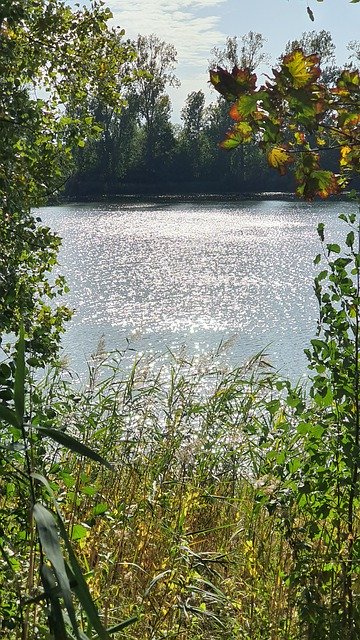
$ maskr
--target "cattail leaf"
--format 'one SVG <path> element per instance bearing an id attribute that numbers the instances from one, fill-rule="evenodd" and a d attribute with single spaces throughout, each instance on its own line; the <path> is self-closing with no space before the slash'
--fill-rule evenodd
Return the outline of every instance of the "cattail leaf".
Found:
<path id="1" fill-rule="evenodd" d="M 52 490 L 46 478 L 39 474 L 33 472 L 32 477 L 42 483 L 47 489 L 54 503 L 58 518 L 58 522 L 61 536 L 63 538 L 68 554 L 71 571 L 76 583 L 74 590 L 90 623 L 97 634 L 100 640 L 110 640 L 110 636 L 108 632 L 101 622 L 97 608 L 93 601 L 87 584 L 73 549 L 63 521 L 59 507 Z"/>
<path id="2" fill-rule="evenodd" d="M 68 635 L 67 635 L 64 621 L 62 608 L 60 603 L 59 598 L 56 594 L 58 590 L 57 587 L 57 583 L 54 575 L 50 567 L 45 564 L 43 564 L 40 570 L 40 574 L 45 593 L 50 604 L 50 608 L 48 616 L 50 627 L 54 640 L 68 640 Z"/>
<path id="3" fill-rule="evenodd" d="M 58 429 L 50 428 L 41 426 L 33 425 L 40 435 L 49 437 L 58 443 L 64 446 L 68 449 L 83 456 L 91 459 L 101 464 L 111 470 L 113 470 L 113 466 L 108 462 L 98 453 L 78 440 L 66 433 Z"/>
<path id="4" fill-rule="evenodd" d="M 71 589 L 66 569 L 65 562 L 60 544 L 58 532 L 53 514 L 40 503 L 36 503 L 33 509 L 33 513 L 42 547 L 53 568 L 64 602 L 66 608 L 76 637 L 80 638 L 73 604 L 72 600 Z"/>

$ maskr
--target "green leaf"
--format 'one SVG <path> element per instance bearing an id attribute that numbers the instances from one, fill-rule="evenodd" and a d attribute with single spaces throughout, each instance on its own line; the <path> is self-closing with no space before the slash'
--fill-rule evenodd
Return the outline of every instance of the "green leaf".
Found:
<path id="1" fill-rule="evenodd" d="M 57 595 L 57 584 L 53 573 L 49 566 L 42 564 L 40 571 L 41 578 L 45 593 L 50 604 L 49 619 L 54 639 L 55 640 L 66 640 L 68 637 L 65 626 L 62 609 L 59 598 Z"/>
<path id="2" fill-rule="evenodd" d="M 127 627 L 133 624 L 138 621 L 139 617 L 137 616 L 133 616 L 116 625 L 108 629 L 108 633 L 111 634 L 121 631 Z"/>
<path id="3" fill-rule="evenodd" d="M 100 640 L 110 640 L 109 634 L 103 625 L 99 617 L 98 611 L 93 601 L 87 584 L 84 577 L 80 566 L 73 550 L 71 542 L 67 533 L 65 527 L 58 504 L 56 500 L 53 492 L 46 478 L 39 474 L 33 473 L 32 477 L 42 483 L 46 488 L 53 501 L 57 513 L 60 532 L 68 552 L 69 560 L 72 572 L 76 581 L 75 592 L 91 625 L 98 635 Z"/>
<path id="4" fill-rule="evenodd" d="M 57 429 L 34 425 L 33 427 L 38 431 L 41 436 L 49 437 L 58 443 L 64 446 L 68 449 L 83 456 L 91 459 L 101 464 L 111 470 L 113 470 L 113 466 L 108 462 L 98 453 L 63 431 Z"/>
<path id="5" fill-rule="evenodd" d="M 6 406 L 7 405 L 0 404 L 0 419 L 13 426 L 17 428 L 18 428 L 22 425 L 20 424 L 19 423 L 18 418 L 14 411 L 13 411 Z"/>
<path id="6" fill-rule="evenodd" d="M 329 243 L 331 244 L 327 244 L 327 249 L 329 254 L 332 253 L 334 253 L 339 254 L 341 250 L 340 246 L 338 244 L 334 243 Z"/>
<path id="7" fill-rule="evenodd" d="M 49 511 L 40 503 L 36 503 L 33 508 L 33 514 L 36 524 L 40 540 L 43 550 L 51 564 L 54 570 L 65 606 L 68 612 L 71 623 L 75 634 L 79 638 L 79 632 L 72 600 L 70 584 L 66 570 L 65 563 L 60 544 L 58 532 L 53 514 Z"/>
<path id="8" fill-rule="evenodd" d="M 250 126 L 245 122 L 240 122 L 235 125 L 233 129 L 226 133 L 226 137 L 224 141 L 220 143 L 220 147 L 227 150 L 231 150 L 236 148 L 242 144 L 250 141 L 252 137 L 252 130 Z"/>
<path id="9" fill-rule="evenodd" d="M 19 425 L 23 423 L 24 416 L 25 396 L 25 337 L 23 324 L 21 324 L 17 346 L 16 359 L 16 364 L 14 386 L 14 396 L 15 410 Z"/>
<path id="10" fill-rule="evenodd" d="M 348 247 L 352 247 L 354 243 L 354 233 L 355 232 L 351 231 L 347 234 L 346 240 L 346 244 Z"/>
<path id="11" fill-rule="evenodd" d="M 324 223 L 319 223 L 317 227 L 317 232 L 319 236 L 321 241 L 323 242 L 324 240 Z"/>
<path id="12" fill-rule="evenodd" d="M 71 534 L 71 540 L 80 540 L 85 538 L 88 536 L 89 532 L 88 528 L 83 525 L 79 524 L 75 524 L 72 529 Z"/>
<path id="13" fill-rule="evenodd" d="M 108 504 L 104 502 L 101 502 L 94 506 L 92 510 L 93 515 L 97 516 L 100 515 L 104 514 L 108 509 Z"/>

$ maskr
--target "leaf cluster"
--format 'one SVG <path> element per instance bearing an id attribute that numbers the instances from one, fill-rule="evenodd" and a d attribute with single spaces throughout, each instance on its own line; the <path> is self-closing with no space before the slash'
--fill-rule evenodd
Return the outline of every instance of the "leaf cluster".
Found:
<path id="1" fill-rule="evenodd" d="M 264 85 L 257 87 L 257 77 L 250 69 L 234 67 L 231 73 L 220 67 L 210 71 L 210 81 L 218 92 L 231 102 L 230 115 L 235 124 L 221 144 L 223 148 L 229 150 L 250 142 L 257 142 L 265 155 L 269 164 L 283 176 L 292 166 L 297 184 L 296 194 L 309 200 L 317 196 L 323 198 L 338 193 L 348 184 L 350 177 L 360 169 L 360 113 L 359 109 L 360 93 L 360 75 L 358 69 L 345 69 L 338 76 L 333 86 L 328 86 L 321 81 L 320 57 L 316 54 L 306 55 L 300 47 L 282 57 L 279 67 L 274 69 Z M 338 172 L 327 169 L 323 151 L 328 149 L 338 149 Z"/>
<path id="2" fill-rule="evenodd" d="M 56 310 L 51 300 L 65 291 L 65 283 L 60 277 L 49 284 L 48 275 L 56 264 L 60 240 L 33 215 L 32 208 L 42 204 L 64 184 L 72 169 L 73 152 L 86 141 L 99 135 L 101 129 L 91 109 L 94 94 L 118 111 L 124 103 L 120 89 L 132 79 L 125 69 L 125 64 L 135 56 L 133 47 L 123 41 L 123 32 L 106 26 L 112 13 L 100 3 L 94 2 L 90 8 L 72 9 L 62 0 L 16 1 L 5 0 L 0 7 L 0 288 L 0 341 L 5 334 L 18 333 L 20 318 L 24 321 L 29 339 L 28 348 L 41 365 L 56 352 L 64 321 L 70 317 L 70 311 L 61 305 Z"/>

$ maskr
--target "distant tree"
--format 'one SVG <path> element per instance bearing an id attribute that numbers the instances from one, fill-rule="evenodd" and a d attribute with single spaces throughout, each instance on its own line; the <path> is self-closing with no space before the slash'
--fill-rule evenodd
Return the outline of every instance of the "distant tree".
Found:
<path id="1" fill-rule="evenodd" d="M 303 32 L 299 39 L 288 41 L 285 47 L 285 54 L 291 53 L 295 48 L 302 48 L 306 55 L 317 54 L 321 57 L 322 64 L 326 64 L 334 60 L 335 52 L 335 45 L 332 39 L 331 32 L 324 30 L 318 31 L 313 30 L 311 31 Z"/>
<path id="2" fill-rule="evenodd" d="M 217 66 L 230 70 L 235 66 L 249 68 L 252 72 L 262 63 L 267 62 L 268 58 L 267 54 L 263 50 L 266 39 L 259 33 L 250 31 L 239 39 L 237 36 L 227 37 L 225 47 L 223 48 L 215 47 L 211 50 L 212 57 L 209 62 L 209 70 Z"/>
<path id="3" fill-rule="evenodd" d="M 205 97 L 203 91 L 193 91 L 188 95 L 184 106 L 181 112 L 181 118 L 183 122 L 183 127 L 184 133 L 188 140 L 193 141 L 198 139 L 204 125 L 204 119 Z"/>
<path id="4" fill-rule="evenodd" d="M 178 141 L 178 160 L 180 160 L 180 173 L 189 180 L 195 179 L 201 176 L 203 163 L 204 139 L 204 134 L 205 96 L 203 91 L 194 92 L 193 91 L 187 96 L 184 107 L 181 111 L 181 118 L 183 125 Z"/>
<path id="5" fill-rule="evenodd" d="M 350 59 L 355 61 L 355 63 L 360 61 L 360 41 L 350 41 L 347 46 L 348 51 L 349 49 L 350 55 Z"/>
<path id="6" fill-rule="evenodd" d="M 145 142 L 145 158 L 146 164 L 149 169 L 154 159 L 154 150 L 157 146 L 157 139 L 160 131 L 156 125 L 159 121 L 159 108 L 162 113 L 161 122 L 165 123 L 164 116 L 166 111 L 170 117 L 170 103 L 168 98 L 165 106 L 164 98 L 167 86 L 179 86 L 180 83 L 174 72 L 177 60 L 177 52 L 173 45 L 166 43 L 153 34 L 146 36 L 139 35 L 136 44 L 137 56 L 134 69 L 137 74 L 137 78 L 132 87 L 131 95 L 136 105 L 139 121 L 144 126 Z"/>
<path id="7" fill-rule="evenodd" d="M 312 30 L 313 31 L 303 32 L 300 38 L 290 41 L 288 41 L 285 47 L 285 54 L 290 54 L 295 48 L 301 48 L 306 55 L 318 54 L 320 57 L 322 62 L 321 69 L 321 80 L 327 84 L 335 83 L 334 82 L 339 73 L 339 69 L 335 63 L 335 50 L 336 48 L 330 32 L 325 30 L 318 31 Z"/>

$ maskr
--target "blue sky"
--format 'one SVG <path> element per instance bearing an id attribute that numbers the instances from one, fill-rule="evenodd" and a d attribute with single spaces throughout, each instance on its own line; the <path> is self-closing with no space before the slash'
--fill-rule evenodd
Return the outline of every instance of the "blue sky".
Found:
<path id="1" fill-rule="evenodd" d="M 350 4 L 349 0 L 326 0 L 320 3 L 315 0 L 309 0 L 309 4 L 315 15 L 315 23 L 311 22 L 306 11 L 307 0 L 107 0 L 106 4 L 112 10 L 115 23 L 125 29 L 127 37 L 134 37 L 139 33 L 144 35 L 155 33 L 164 40 L 174 45 L 178 52 L 178 61 L 177 74 L 181 82 L 181 88 L 169 91 L 172 100 L 174 121 L 178 121 L 180 110 L 189 91 L 204 89 L 209 100 L 212 96 L 207 85 L 207 63 L 212 47 L 224 45 L 227 35 L 240 37 L 251 30 L 261 33 L 267 40 L 265 50 L 273 61 L 279 56 L 288 40 L 298 38 L 304 31 L 325 29 L 330 31 L 336 45 L 337 57 L 340 64 L 347 60 L 346 42 L 360 38 L 360 4 Z"/>

